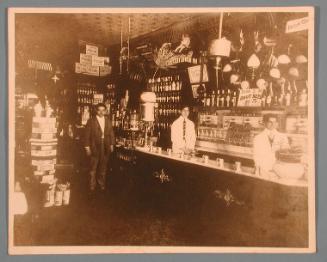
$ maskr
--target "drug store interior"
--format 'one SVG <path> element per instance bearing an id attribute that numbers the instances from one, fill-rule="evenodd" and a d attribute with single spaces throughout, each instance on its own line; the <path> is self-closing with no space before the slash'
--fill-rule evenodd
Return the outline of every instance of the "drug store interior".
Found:
<path id="1" fill-rule="evenodd" d="M 17 206 L 14 224 L 14 245 L 100 245 L 219 246 L 306 247 L 308 243 L 308 90 L 314 87 L 308 86 L 308 30 L 298 28 L 299 22 L 307 19 L 308 13 L 261 13 L 241 12 L 181 13 L 128 13 L 16 14 L 15 141 L 15 193 L 26 196 L 26 205 Z M 114 147 L 108 162 L 105 191 L 89 197 L 89 176 L 90 160 L 85 151 L 84 145 L 86 124 L 96 113 L 98 103 L 103 103 L 115 136 Z M 267 122 L 277 126 L 277 133 L 287 146 L 277 148 L 270 157 L 274 142 L 266 150 L 260 137 Z M 185 141 L 185 126 L 177 126 L 175 135 L 171 124 L 184 112 L 188 113 L 194 137 L 180 148 L 179 141 Z"/>

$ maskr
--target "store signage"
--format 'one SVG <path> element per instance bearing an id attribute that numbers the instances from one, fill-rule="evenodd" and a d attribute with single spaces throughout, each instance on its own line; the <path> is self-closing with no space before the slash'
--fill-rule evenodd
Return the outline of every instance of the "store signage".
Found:
<path id="1" fill-rule="evenodd" d="M 289 33 L 296 32 L 304 30 L 308 30 L 309 24 L 309 17 L 305 17 L 300 19 L 291 20 L 286 23 L 286 33 Z"/>
<path id="2" fill-rule="evenodd" d="M 259 107 L 261 106 L 261 102 L 262 90 L 261 90 L 258 88 L 254 88 L 252 89 L 244 89 L 240 90 L 237 106 L 240 107 Z"/>
<path id="3" fill-rule="evenodd" d="M 52 67 L 51 63 L 44 62 L 33 60 L 28 60 L 28 68 L 32 68 L 40 70 L 48 71 L 52 71 Z"/>
<path id="4" fill-rule="evenodd" d="M 104 65 L 109 64 L 109 57 L 102 57 L 96 56 L 92 56 L 92 66 L 106 66 Z"/>
<path id="5" fill-rule="evenodd" d="M 99 68 L 98 66 L 86 65 L 86 69 L 85 74 L 95 76 L 99 76 Z"/>
<path id="6" fill-rule="evenodd" d="M 102 66 L 99 68 L 100 74 L 100 76 L 106 76 L 111 74 L 112 68 L 113 67 L 109 66 L 105 65 L 106 66 Z"/>
<path id="7" fill-rule="evenodd" d="M 75 73 L 82 73 L 86 72 L 86 65 L 82 64 L 77 62 L 76 64 L 75 62 Z"/>
<path id="8" fill-rule="evenodd" d="M 99 56 L 98 55 L 98 47 L 96 46 L 86 44 L 86 54 L 91 55 Z"/>
<path id="9" fill-rule="evenodd" d="M 80 56 L 80 63 L 84 65 L 92 65 L 92 55 L 85 54 L 81 53 Z"/>
<path id="10" fill-rule="evenodd" d="M 188 72 L 190 80 L 190 83 L 193 84 L 200 83 L 201 67 L 201 65 L 195 65 L 197 66 L 188 67 Z M 208 74 L 206 65 L 204 65 L 203 68 L 203 73 L 202 82 L 208 82 Z"/>

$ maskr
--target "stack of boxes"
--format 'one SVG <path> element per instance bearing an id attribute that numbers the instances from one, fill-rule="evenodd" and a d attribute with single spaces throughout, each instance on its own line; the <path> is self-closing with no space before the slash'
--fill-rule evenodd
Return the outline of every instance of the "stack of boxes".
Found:
<path id="1" fill-rule="evenodd" d="M 31 149 L 31 163 L 34 176 L 36 176 L 41 183 L 47 186 L 44 206 L 49 207 L 54 205 L 59 206 L 63 204 L 68 205 L 69 203 L 70 194 L 69 183 L 65 184 L 57 184 L 57 178 L 55 177 L 57 160 L 57 147 L 58 143 L 57 134 L 57 122 L 56 117 L 51 116 L 53 111 L 48 103 L 44 109 L 40 103 L 34 107 L 34 116 L 32 120 L 32 132 L 30 141 Z"/>

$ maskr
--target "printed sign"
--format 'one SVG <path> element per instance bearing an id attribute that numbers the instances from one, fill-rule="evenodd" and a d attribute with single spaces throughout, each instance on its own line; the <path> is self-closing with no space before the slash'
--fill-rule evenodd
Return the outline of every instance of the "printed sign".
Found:
<path id="1" fill-rule="evenodd" d="M 52 67 L 51 63 L 44 62 L 32 60 L 28 60 L 28 68 L 32 68 L 40 70 L 48 71 L 52 71 L 53 70 Z"/>
<path id="2" fill-rule="evenodd" d="M 92 66 L 104 66 L 104 57 L 92 56 Z"/>
<path id="3" fill-rule="evenodd" d="M 193 84 L 200 83 L 200 79 L 201 65 L 197 65 L 188 68 L 188 72 L 190 80 L 190 83 Z M 208 82 L 208 74 L 206 65 L 204 65 L 203 68 L 203 73 L 202 82 Z"/>
<path id="4" fill-rule="evenodd" d="M 112 68 L 113 67 L 109 66 L 105 65 L 105 66 L 100 67 L 100 76 L 106 76 L 111 74 Z"/>
<path id="5" fill-rule="evenodd" d="M 86 69 L 85 74 L 95 76 L 99 76 L 99 68 L 98 66 L 86 65 Z"/>
<path id="6" fill-rule="evenodd" d="M 81 53 L 80 56 L 80 63 L 84 65 L 92 65 L 92 55 L 85 54 Z"/>
<path id="7" fill-rule="evenodd" d="M 98 47 L 96 46 L 86 44 L 86 54 L 89 55 L 93 55 L 98 56 Z"/>
<path id="8" fill-rule="evenodd" d="M 75 63 L 75 73 L 84 73 L 86 70 L 86 65 L 84 65 L 80 63 Z"/>
<path id="9" fill-rule="evenodd" d="M 240 92 L 237 105 L 239 107 L 246 107 L 244 106 L 253 107 L 257 107 L 261 106 L 261 102 L 262 90 L 261 90 L 258 88 L 254 88 L 252 89 L 244 89 L 240 90 Z"/>
<path id="10" fill-rule="evenodd" d="M 297 19 L 288 21 L 286 25 L 286 33 L 289 33 L 296 32 L 304 30 L 308 30 L 309 24 L 309 17 L 305 17 L 303 18 Z"/>

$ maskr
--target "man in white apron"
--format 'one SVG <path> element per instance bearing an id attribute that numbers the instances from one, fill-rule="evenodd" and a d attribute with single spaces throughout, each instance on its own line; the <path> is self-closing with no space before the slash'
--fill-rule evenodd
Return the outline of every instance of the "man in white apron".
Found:
<path id="1" fill-rule="evenodd" d="M 277 131 L 278 124 L 276 116 L 272 114 L 264 115 L 263 120 L 265 127 L 263 131 L 254 138 L 253 147 L 253 156 L 255 164 L 256 169 L 256 173 L 264 176 L 268 176 L 272 173 L 273 167 L 276 162 L 276 152 L 282 149 L 289 149 L 289 144 L 287 136 Z"/>

